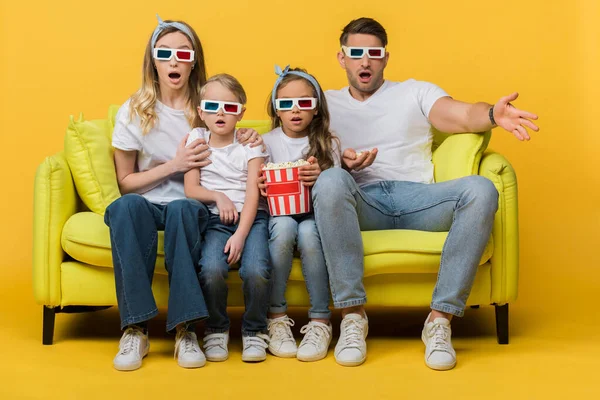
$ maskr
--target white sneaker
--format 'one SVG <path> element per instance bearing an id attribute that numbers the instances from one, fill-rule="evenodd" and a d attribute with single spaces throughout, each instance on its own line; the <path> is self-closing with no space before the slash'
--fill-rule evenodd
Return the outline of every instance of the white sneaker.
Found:
<path id="1" fill-rule="evenodd" d="M 177 330 L 174 355 L 177 359 L 178 365 L 184 368 L 198 368 L 204 366 L 206 362 L 205 356 L 202 352 L 198 343 L 197 337 L 195 333 L 191 332 L 184 328 Z"/>
<path id="2" fill-rule="evenodd" d="M 119 344 L 119 351 L 113 361 L 114 368 L 120 371 L 130 371 L 135 370 L 141 367 L 143 357 L 147 355 L 149 351 L 149 344 L 148 335 L 143 332 L 139 327 L 128 327 L 123 334 Z"/>
<path id="3" fill-rule="evenodd" d="M 320 360 L 326 357 L 332 336 L 332 328 L 331 324 L 327 324 L 315 321 L 310 321 L 308 324 L 302 327 L 300 332 L 305 335 L 301 342 L 297 352 L 297 358 L 301 361 L 315 361 Z"/>
<path id="4" fill-rule="evenodd" d="M 269 343 L 268 349 L 275 356 L 286 358 L 295 357 L 297 352 L 297 345 L 291 330 L 291 326 L 294 326 L 295 322 L 286 315 L 284 316 L 272 319 L 268 319 Z"/>
<path id="5" fill-rule="evenodd" d="M 212 362 L 219 362 L 224 361 L 228 359 L 228 353 L 229 331 L 221 333 L 209 333 L 203 337 L 203 342 L 204 342 L 203 346 L 205 353 L 207 359 Z"/>
<path id="6" fill-rule="evenodd" d="M 334 355 L 338 364 L 345 366 L 357 366 L 361 364 L 366 360 L 367 354 L 366 338 L 368 333 L 368 319 L 358 314 L 352 313 L 345 316 L 341 322 L 340 337 L 336 345 Z"/>
<path id="7" fill-rule="evenodd" d="M 255 336 L 242 336 L 243 344 L 242 361 L 249 362 L 258 362 L 266 360 L 266 350 L 268 346 L 268 342 L 269 338 L 266 334 L 259 333 Z"/>
<path id="8" fill-rule="evenodd" d="M 451 342 L 451 333 L 450 322 L 447 318 L 436 317 L 433 322 L 429 322 L 429 317 L 428 315 L 422 333 L 422 340 L 426 346 L 425 355 L 425 362 L 428 367 L 435 370 L 448 370 L 454 368 L 456 364 L 456 354 Z"/>

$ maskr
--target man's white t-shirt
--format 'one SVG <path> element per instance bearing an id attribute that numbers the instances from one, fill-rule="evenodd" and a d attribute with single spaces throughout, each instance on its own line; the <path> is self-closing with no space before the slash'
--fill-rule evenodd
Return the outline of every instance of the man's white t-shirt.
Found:
<path id="1" fill-rule="evenodd" d="M 140 125 L 140 119 L 138 115 L 129 122 L 129 109 L 130 99 L 122 105 L 118 111 L 112 138 L 112 145 L 117 149 L 128 151 L 137 151 L 137 170 L 141 172 L 149 170 L 174 158 L 179 144 L 191 128 L 183 110 L 172 109 L 157 101 L 155 107 L 155 111 L 158 117 L 157 123 L 147 134 L 143 134 Z M 173 200 L 185 198 L 183 183 L 183 174 L 178 173 L 171 176 L 154 187 L 142 194 L 150 202 L 156 204 L 166 204 Z"/>
<path id="2" fill-rule="evenodd" d="M 199 138 L 204 138 L 209 145 L 211 153 L 209 157 L 212 163 L 200 169 L 200 184 L 206 189 L 223 193 L 233 202 L 238 212 L 242 211 L 245 199 L 249 160 L 259 157 L 268 158 L 268 154 L 262 151 L 262 146 L 252 147 L 250 145 L 244 146 L 239 143 L 235 134 L 233 143 L 221 148 L 212 147 L 209 142 L 210 138 L 210 131 L 203 128 L 195 128 L 190 133 L 186 145 Z M 208 205 L 210 211 L 214 214 L 220 214 L 215 203 Z M 265 209 L 259 205 L 259 209 Z"/>
<path id="3" fill-rule="evenodd" d="M 331 117 L 331 129 L 341 140 L 343 149 L 352 148 L 357 151 L 368 150 L 378 147 L 378 153 L 372 165 L 360 171 L 351 172 L 359 186 L 385 180 L 408 181 L 426 183 L 434 182 L 432 155 L 433 132 L 428 117 L 433 104 L 440 98 L 449 95 L 435 84 L 411 79 L 403 82 L 391 82 L 386 80 L 380 88 L 366 100 L 361 102 L 352 97 L 348 87 L 338 90 L 330 90 L 325 92 Z"/>
<path id="4" fill-rule="evenodd" d="M 269 161 L 274 163 L 291 162 L 301 159 L 307 159 L 307 155 L 309 147 L 309 140 L 308 136 L 301 138 L 290 138 L 284 133 L 281 127 L 278 127 L 273 130 L 263 135 L 262 136 L 270 157 Z M 340 167 L 340 154 L 337 141 L 332 140 L 332 152 L 334 163 L 334 167 Z"/>

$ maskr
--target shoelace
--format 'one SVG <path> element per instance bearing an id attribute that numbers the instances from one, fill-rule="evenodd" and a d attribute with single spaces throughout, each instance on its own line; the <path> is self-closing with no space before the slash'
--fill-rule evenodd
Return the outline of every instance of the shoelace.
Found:
<path id="1" fill-rule="evenodd" d="M 359 322 L 355 320 L 351 319 L 343 319 L 343 325 L 344 341 L 345 347 L 351 347 L 360 348 L 360 344 L 363 339 L 363 331 L 361 326 Z"/>
<path id="2" fill-rule="evenodd" d="M 449 352 L 449 344 L 447 339 L 450 337 L 450 328 L 445 325 L 436 324 L 434 323 L 428 331 L 428 335 L 432 338 L 432 350 L 442 351 Z"/>
<path id="3" fill-rule="evenodd" d="M 268 343 L 269 339 L 268 335 L 262 334 L 260 333 L 255 336 L 250 336 L 246 337 L 244 349 L 245 350 L 251 347 L 258 347 L 264 349 L 268 348 Z"/>
<path id="4" fill-rule="evenodd" d="M 174 356 L 176 359 L 180 350 L 184 353 L 197 353 L 201 350 L 197 346 L 197 342 L 194 338 L 193 333 L 184 329 L 182 329 L 177 332 L 175 349 Z"/>
<path id="5" fill-rule="evenodd" d="M 208 353 L 212 349 L 216 347 L 223 348 L 225 351 L 226 347 L 225 341 L 226 339 L 226 335 L 222 333 L 211 333 L 213 334 L 206 335 L 203 340 L 204 342 L 203 347 Z"/>
<path id="6" fill-rule="evenodd" d="M 328 334 L 328 330 L 323 326 L 316 324 L 310 323 L 301 328 L 300 333 L 302 334 L 306 334 L 302 340 L 302 344 L 309 344 L 318 347 L 318 345 L 327 341 L 323 339 Z"/>
<path id="7" fill-rule="evenodd" d="M 119 347 L 120 347 L 119 355 L 127 355 L 135 349 L 139 349 L 142 334 L 144 333 L 139 330 L 131 327 L 127 328 L 123 336 L 120 341 Z"/>
<path id="8" fill-rule="evenodd" d="M 280 341 L 284 342 L 289 341 L 295 343 L 291 330 L 291 326 L 295 326 L 295 322 L 291 318 L 287 317 L 285 319 L 277 320 L 271 320 L 267 326 L 270 333 L 273 328 L 273 332 L 270 340 L 275 341 Z"/>

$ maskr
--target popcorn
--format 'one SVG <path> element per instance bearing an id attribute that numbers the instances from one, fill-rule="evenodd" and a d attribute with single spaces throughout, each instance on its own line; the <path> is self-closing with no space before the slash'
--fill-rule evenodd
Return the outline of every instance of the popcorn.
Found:
<path id="1" fill-rule="evenodd" d="M 303 185 L 299 178 L 299 166 L 311 165 L 306 161 L 301 159 L 293 162 L 269 163 L 263 170 L 263 174 L 266 178 L 265 182 L 267 195 L 267 201 L 271 215 L 276 216 L 301 214 L 310 212 L 312 204 L 311 193 L 310 187 Z"/>
<path id="2" fill-rule="evenodd" d="M 291 161 L 279 163 L 273 163 L 269 162 L 264 169 L 265 170 L 270 170 L 281 169 L 298 167 L 307 165 L 311 165 L 307 161 L 303 159 L 299 159 L 299 160 L 291 162 Z"/>

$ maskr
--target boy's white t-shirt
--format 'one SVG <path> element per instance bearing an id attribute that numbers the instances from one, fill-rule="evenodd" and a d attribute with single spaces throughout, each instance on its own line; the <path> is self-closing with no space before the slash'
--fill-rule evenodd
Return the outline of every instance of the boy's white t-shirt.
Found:
<path id="1" fill-rule="evenodd" d="M 380 88 L 366 100 L 361 102 L 352 97 L 348 87 L 338 90 L 330 90 L 325 92 L 331 117 L 331 129 L 341 140 L 344 148 L 352 148 L 357 151 L 368 150 L 378 147 L 378 153 L 372 165 L 364 170 L 351 172 L 359 186 L 385 180 L 409 181 L 425 183 L 434 183 L 432 156 L 433 131 L 428 116 L 433 105 L 439 98 L 449 96 L 446 92 L 432 83 L 410 79 L 403 82 L 391 82 L 386 80 Z"/>
<path id="2" fill-rule="evenodd" d="M 301 159 L 307 159 L 307 154 L 309 147 L 309 141 L 308 137 L 298 138 L 290 138 L 284 133 L 281 127 L 278 127 L 262 136 L 268 153 L 270 157 L 269 161 L 274 163 L 291 162 Z M 332 140 L 332 152 L 334 163 L 334 167 L 340 167 L 340 154 L 337 141 Z"/>
<path id="3" fill-rule="evenodd" d="M 205 139 L 209 146 L 211 153 L 209 157 L 212 163 L 200 169 L 200 184 L 206 189 L 223 193 L 233 202 L 238 212 L 241 212 L 244 204 L 246 191 L 246 186 L 248 174 L 248 161 L 259 157 L 268 158 L 268 154 L 262 151 L 262 146 L 252 147 L 250 145 L 244 146 L 237 141 L 236 135 L 234 135 L 234 142 L 227 146 L 221 148 L 217 148 L 210 146 L 210 131 L 203 128 L 196 128 L 191 131 L 187 141 L 186 146 L 196 139 L 201 138 Z M 218 207 L 214 203 L 207 206 L 213 214 L 219 214 Z M 258 209 L 265 209 L 260 203 Z"/>
<path id="4" fill-rule="evenodd" d="M 129 109 L 130 99 L 122 105 L 118 111 L 112 138 L 112 145 L 117 149 L 128 151 L 137 151 L 137 170 L 141 172 L 146 171 L 173 159 L 177 151 L 177 147 L 191 128 L 183 110 L 172 109 L 157 101 L 155 107 L 158 120 L 154 127 L 146 134 L 142 134 L 138 115 L 129 122 Z M 154 187 L 142 194 L 150 202 L 156 204 L 166 204 L 173 200 L 185 198 L 182 173 L 178 173 L 171 176 Z"/>

